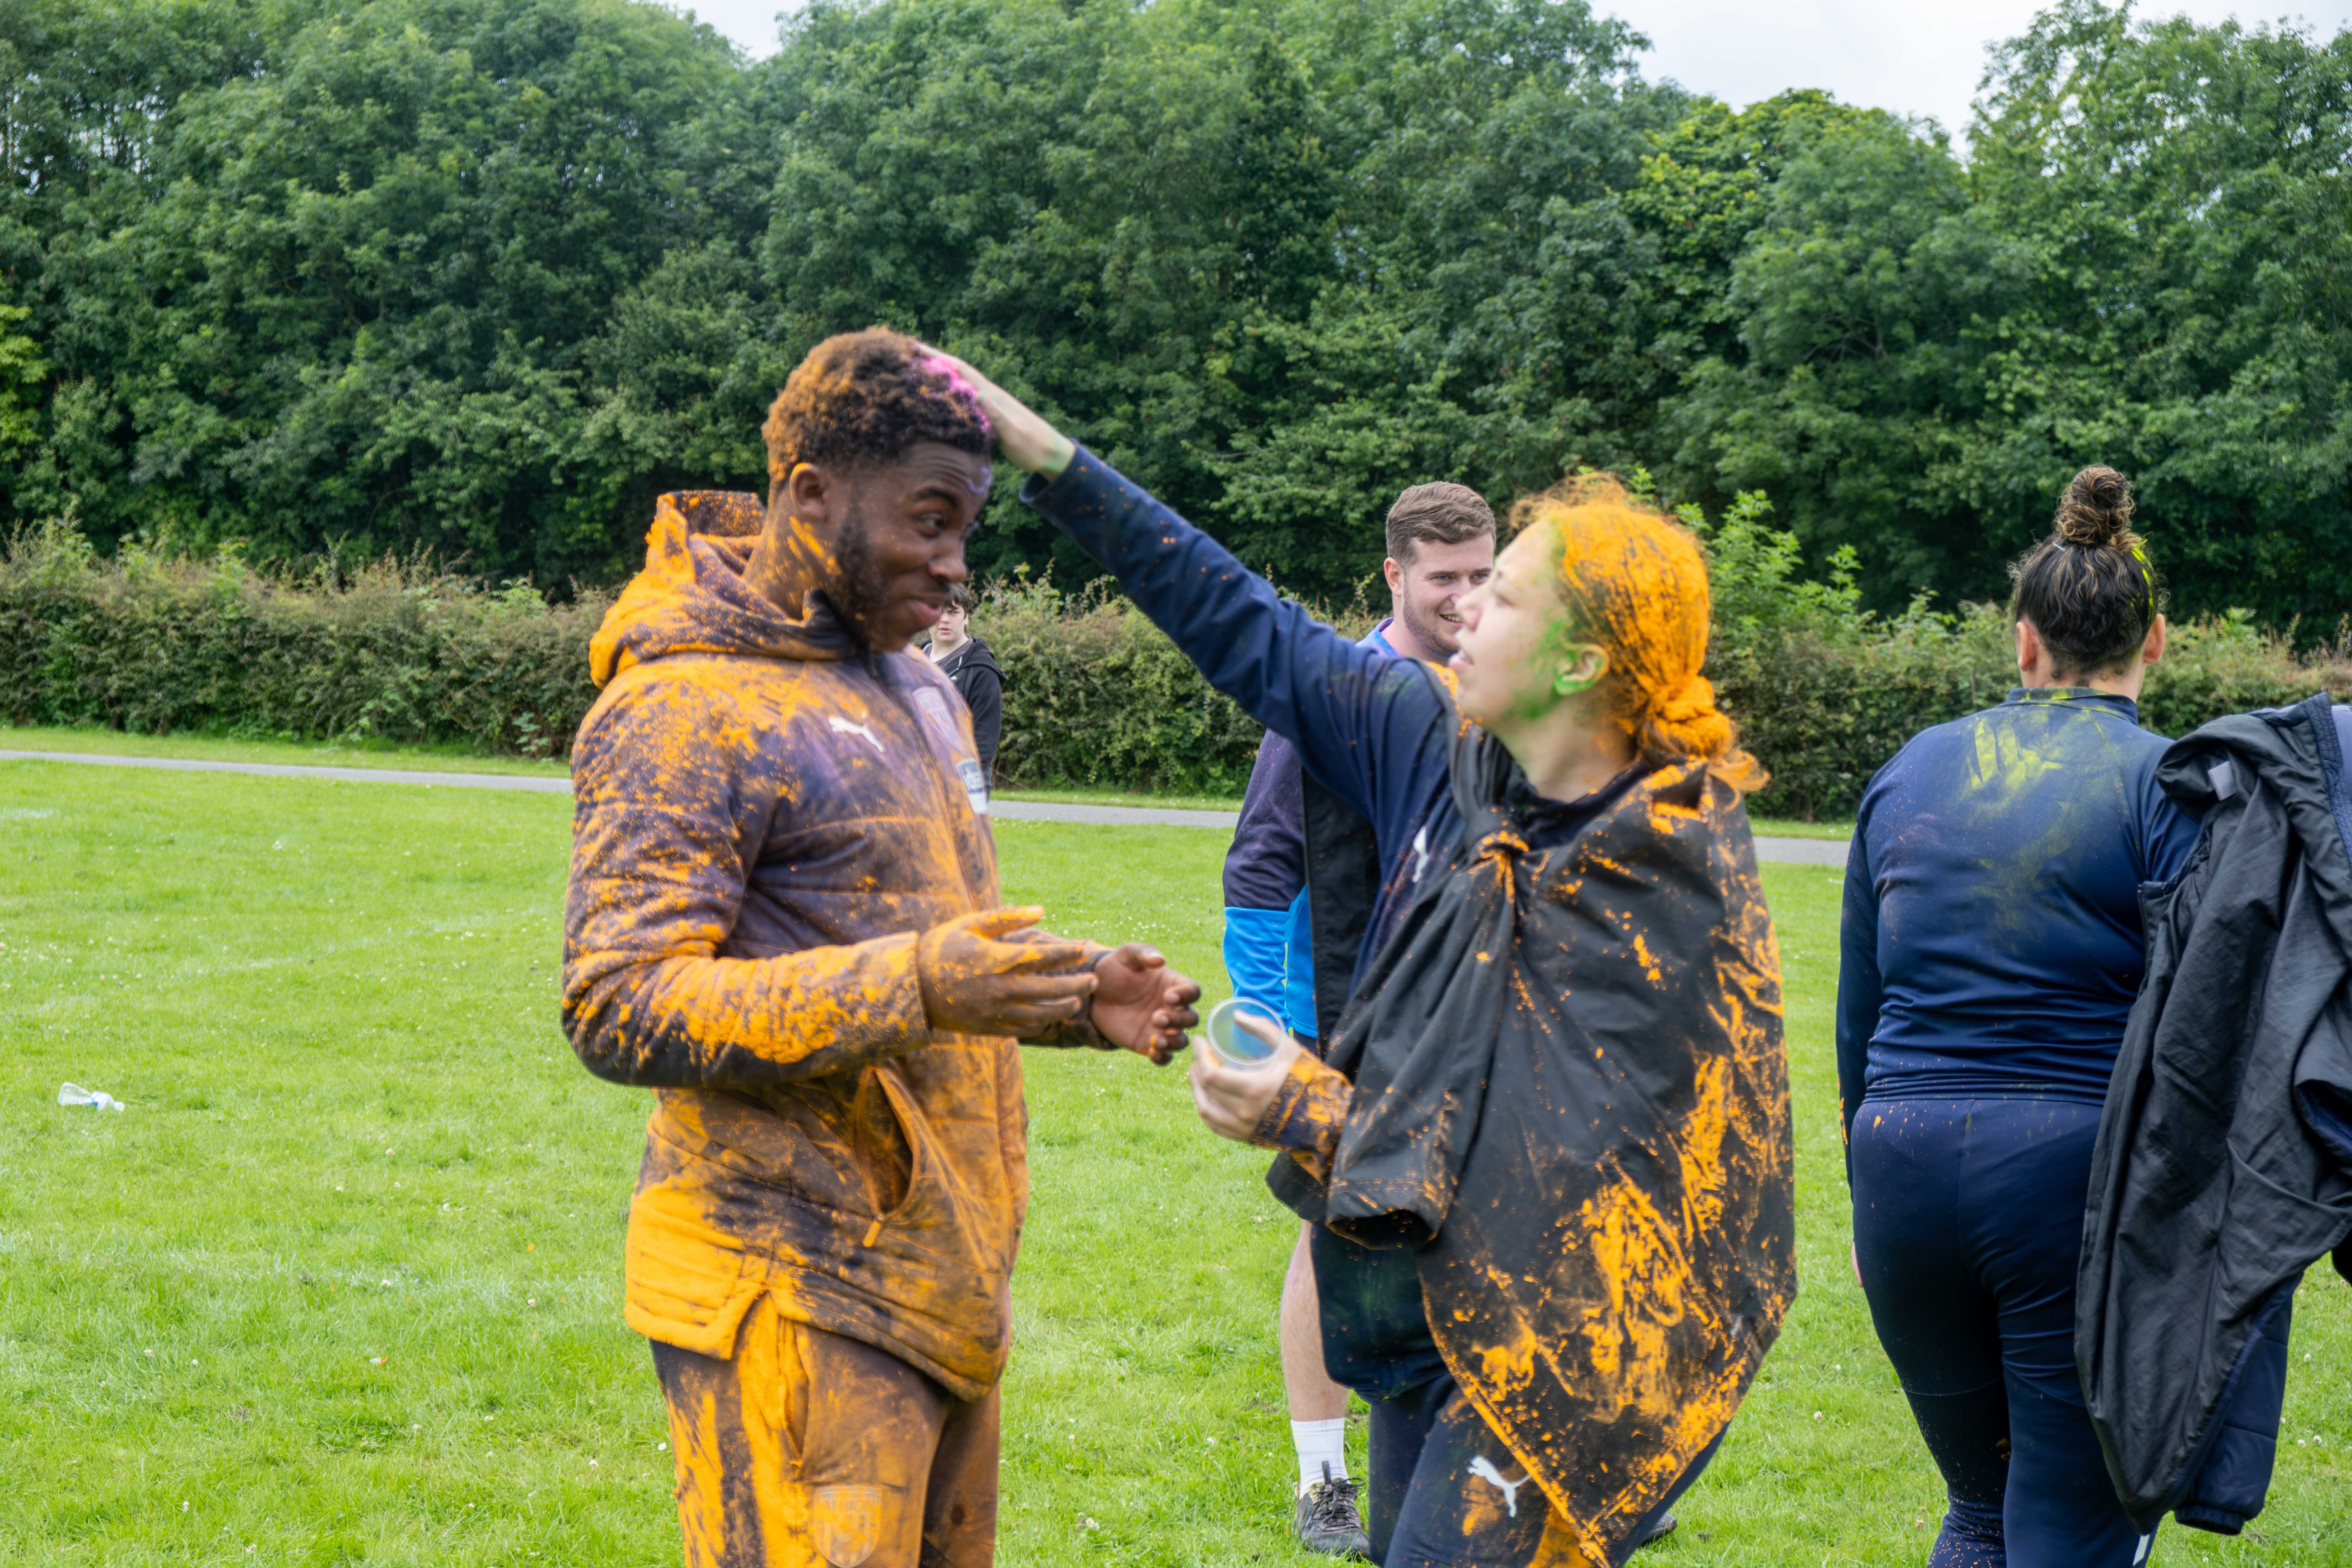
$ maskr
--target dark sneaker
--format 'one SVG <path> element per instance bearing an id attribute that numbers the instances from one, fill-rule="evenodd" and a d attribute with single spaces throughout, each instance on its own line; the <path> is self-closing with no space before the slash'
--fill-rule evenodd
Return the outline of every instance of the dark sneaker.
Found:
<path id="1" fill-rule="evenodd" d="M 1658 1542 L 1673 1532 L 1676 1529 L 1677 1521 L 1672 1512 L 1667 1512 L 1660 1516 L 1643 1536 L 1636 1549 Z"/>
<path id="2" fill-rule="evenodd" d="M 1326 1464 L 1323 1479 L 1309 1486 L 1295 1501 L 1294 1530 L 1300 1545 L 1307 1552 L 1339 1556 L 1369 1557 L 1369 1540 L 1362 1522 L 1359 1501 L 1360 1486 L 1349 1479 L 1333 1479 Z"/>

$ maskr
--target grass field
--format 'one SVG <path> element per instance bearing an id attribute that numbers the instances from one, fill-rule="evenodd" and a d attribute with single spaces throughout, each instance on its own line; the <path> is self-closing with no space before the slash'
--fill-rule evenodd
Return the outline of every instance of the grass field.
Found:
<path id="1" fill-rule="evenodd" d="M 161 737 L 128 734 L 97 727 L 15 727 L 0 724 L 0 750 L 65 752 L 117 755 L 144 755 L 238 763 L 503 773 L 562 778 L 569 771 L 562 762 L 487 756 L 453 745 L 418 748 L 364 742 L 315 742 L 177 734 Z M 996 792 L 1007 800 L 1237 812 L 1240 798 L 1222 795 L 1150 795 L 1108 789 L 1006 789 Z M 1811 822 L 1759 817 L 1755 823 L 1759 833 L 1829 839 L 1850 837 L 1850 821 Z"/>
<path id="2" fill-rule="evenodd" d="M 677 1561 L 661 1413 L 644 1347 L 618 1321 L 620 1242 L 646 1099 L 588 1078 L 567 1052 L 553 1016 L 568 814 L 561 797 L 0 763 L 0 1435 L 13 1481 L 0 1508 L 0 1563 L 52 1564 L 660 1564 Z M 1271 1327 L 1292 1224 L 1258 1184 L 1264 1157 L 1210 1138 L 1193 1123 L 1178 1075 L 1125 1057 L 1030 1053 L 1036 1194 L 1015 1291 L 1018 1336 L 1008 1386 L 1002 1561 L 1009 1565 L 1300 1563 L 1283 1530 L 1289 1463 Z M 1917 1563 L 1940 1510 L 1939 1492 L 1849 1276 L 1827 1026 L 1834 977 L 1835 873 L 1777 864 L 1765 869 L 1784 945 L 1796 1085 L 1803 1296 L 1717 1464 L 1679 1509 L 1685 1527 L 1645 1564 Z M 1219 834 L 1005 823 L 999 831 L 1009 899 L 1045 903 L 1066 931 L 1153 939 L 1215 991 Z M 2158 1563 L 2351 1563 L 2352 1295 L 2323 1268 L 2303 1293 L 2280 1473 L 2269 1511 L 2237 1542 L 2168 1529 Z M 121 1114 L 56 1106 L 65 1079 L 126 1100 Z"/>

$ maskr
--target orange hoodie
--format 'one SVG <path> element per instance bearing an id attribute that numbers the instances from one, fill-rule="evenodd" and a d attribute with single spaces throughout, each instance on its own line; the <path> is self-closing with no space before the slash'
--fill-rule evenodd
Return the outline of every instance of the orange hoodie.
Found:
<path id="1" fill-rule="evenodd" d="M 1025 1110 L 1014 1040 L 931 1033 L 915 971 L 916 933 L 1000 902 L 985 791 L 966 713 L 949 679 L 918 654 L 862 654 L 820 594 L 806 594 L 797 620 L 742 581 L 763 508 L 751 495 L 688 491 L 658 500 L 645 567 L 609 613 L 591 648 L 600 695 L 574 746 L 574 847 L 567 907 L 563 1023 L 580 1058 L 599 1077 L 658 1089 L 627 1238 L 625 1320 L 649 1339 L 725 1358 L 745 1310 L 764 1291 L 787 1317 L 882 1348 L 970 1400 L 997 1382 L 1008 1351 L 1008 1281 L 1026 1204 Z"/>

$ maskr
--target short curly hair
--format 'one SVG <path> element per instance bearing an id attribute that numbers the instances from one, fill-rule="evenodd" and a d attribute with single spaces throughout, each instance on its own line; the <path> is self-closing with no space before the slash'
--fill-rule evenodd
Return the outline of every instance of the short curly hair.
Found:
<path id="1" fill-rule="evenodd" d="M 859 468 L 883 467 L 899 460 L 916 443 L 934 441 L 986 457 L 992 450 L 992 431 L 973 388 L 944 360 L 902 334 L 879 326 L 828 338 L 812 349 L 779 391 L 763 426 L 772 485 L 781 484 L 799 463 Z"/>

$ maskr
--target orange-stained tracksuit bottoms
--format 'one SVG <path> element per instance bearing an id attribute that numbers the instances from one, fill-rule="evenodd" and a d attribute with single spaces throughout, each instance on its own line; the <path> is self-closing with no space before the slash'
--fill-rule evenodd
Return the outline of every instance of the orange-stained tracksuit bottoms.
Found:
<path id="1" fill-rule="evenodd" d="M 654 1342 L 651 1350 L 668 1405 L 687 1568 L 991 1568 L 995 1533 L 1001 1401 L 993 1387 L 976 1404 L 959 1400 L 929 1378 L 879 1349 L 782 1317 L 763 1295 L 745 1316 L 731 1360 L 721 1360 Z"/>

